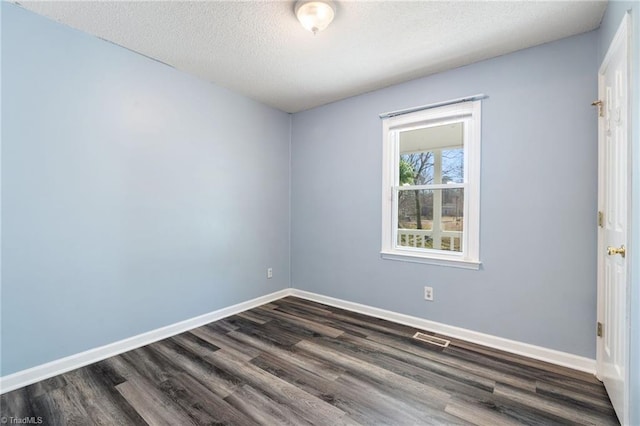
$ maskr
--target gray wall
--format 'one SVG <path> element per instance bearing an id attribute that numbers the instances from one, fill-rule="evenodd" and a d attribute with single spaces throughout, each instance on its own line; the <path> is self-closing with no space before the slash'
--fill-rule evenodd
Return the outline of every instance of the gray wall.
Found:
<path id="1" fill-rule="evenodd" d="M 289 162 L 290 116 L 131 52 L 2 2 L 2 314 L 2 375 L 50 361 L 289 287 Z M 274 267 L 274 279 L 266 280 L 266 267 Z"/>
<path id="2" fill-rule="evenodd" d="M 631 386 L 630 390 L 631 410 L 630 424 L 640 425 L 640 254 L 640 175 L 638 166 L 640 165 L 640 6 L 637 2 L 627 1 L 610 1 L 598 34 L 598 66 L 602 61 L 613 38 L 626 12 L 631 11 L 632 30 L 631 53 L 632 59 L 630 77 L 630 83 L 632 90 L 631 108 L 630 115 L 632 117 L 631 150 L 633 168 L 632 172 L 631 239 L 629 244 L 634 254 L 629 260 L 631 264 L 631 292 L 630 296 L 631 314 L 631 341 L 630 366 Z"/>
<path id="3" fill-rule="evenodd" d="M 597 119 L 590 104 L 597 94 L 596 63 L 597 33 L 591 32 L 352 98 L 293 115 L 292 127 L 292 283 L 293 287 L 592 358 L 595 358 L 596 270 Z M 482 112 L 481 271 L 474 271 L 380 259 L 381 227 L 381 124 L 378 113 L 476 94 L 487 93 Z M 435 302 L 424 302 L 422 289 L 426 285 L 434 286 Z"/>

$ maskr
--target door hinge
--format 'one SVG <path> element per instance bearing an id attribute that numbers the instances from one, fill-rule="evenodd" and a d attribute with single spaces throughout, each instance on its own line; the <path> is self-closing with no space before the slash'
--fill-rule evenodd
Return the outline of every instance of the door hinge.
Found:
<path id="1" fill-rule="evenodd" d="M 600 117 L 604 117 L 604 113 L 603 102 L 602 100 L 596 100 L 591 103 L 592 106 L 597 106 L 598 108 L 598 114 Z"/>
<path id="2" fill-rule="evenodd" d="M 597 337 L 603 337 L 603 324 L 601 322 L 597 322 Z"/>
<path id="3" fill-rule="evenodd" d="M 602 228 L 604 225 L 604 213 L 602 211 L 598 211 L 598 226 Z"/>

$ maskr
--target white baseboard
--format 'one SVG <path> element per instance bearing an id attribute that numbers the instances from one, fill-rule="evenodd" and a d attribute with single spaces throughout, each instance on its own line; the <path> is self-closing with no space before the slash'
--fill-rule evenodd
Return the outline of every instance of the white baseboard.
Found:
<path id="1" fill-rule="evenodd" d="M 0 378 L 0 394 L 8 392 L 28 385 L 105 359 L 149 344 L 253 308 L 288 296 L 293 296 L 325 304 L 406 325 L 415 328 L 434 332 L 470 342 L 562 366 L 594 374 L 596 370 L 596 361 L 592 359 L 461 328 L 365 305 L 292 288 L 288 288 L 244 302 L 119 341 L 17 372 Z"/>
<path id="2" fill-rule="evenodd" d="M 441 334 L 474 343 L 561 366 L 593 374 L 596 372 L 596 360 L 568 353 L 520 342 L 474 331 L 399 313 L 348 301 L 296 289 L 292 289 L 291 295 L 297 297 L 356 312 L 402 324 L 412 327 Z"/>
<path id="3" fill-rule="evenodd" d="M 288 288 L 276 292 L 192 318 L 109 344 L 40 365 L 5 376 L 0 377 L 0 394 L 8 392 L 51 377 L 100 361 L 105 359 L 149 344 L 201 326 L 290 295 L 292 289 Z"/>

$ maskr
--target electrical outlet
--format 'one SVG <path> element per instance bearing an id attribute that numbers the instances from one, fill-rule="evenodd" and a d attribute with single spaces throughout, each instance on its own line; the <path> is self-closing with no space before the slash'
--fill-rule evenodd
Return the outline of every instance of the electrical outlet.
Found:
<path id="1" fill-rule="evenodd" d="M 268 268 L 267 271 L 267 278 L 270 279 L 273 277 L 273 270 L 272 268 Z"/>
<path id="2" fill-rule="evenodd" d="M 426 287 L 425 285 L 424 290 L 424 296 L 425 300 L 429 301 L 433 301 L 434 299 L 434 295 L 433 288 L 431 287 Z"/>

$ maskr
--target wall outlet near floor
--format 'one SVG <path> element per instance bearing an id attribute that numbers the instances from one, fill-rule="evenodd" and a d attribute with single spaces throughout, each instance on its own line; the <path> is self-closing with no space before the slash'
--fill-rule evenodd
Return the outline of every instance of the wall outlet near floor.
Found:
<path id="1" fill-rule="evenodd" d="M 267 278 L 270 279 L 273 277 L 273 269 L 271 268 L 267 268 Z"/>
<path id="2" fill-rule="evenodd" d="M 424 289 L 424 299 L 428 301 L 432 301 L 434 300 L 434 296 L 433 289 L 434 288 L 425 286 Z"/>

